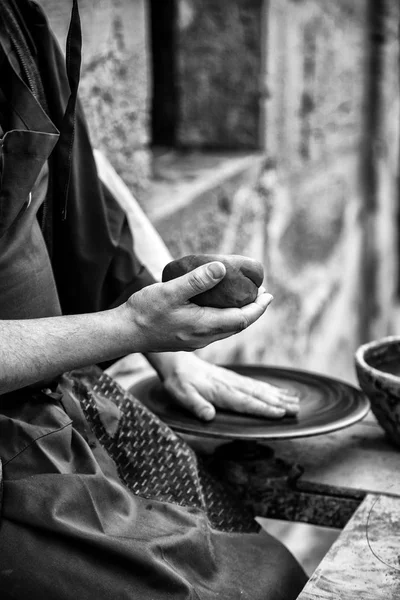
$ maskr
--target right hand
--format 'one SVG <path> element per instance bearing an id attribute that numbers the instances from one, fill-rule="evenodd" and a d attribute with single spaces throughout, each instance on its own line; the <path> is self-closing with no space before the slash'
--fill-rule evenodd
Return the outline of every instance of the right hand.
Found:
<path id="1" fill-rule="evenodd" d="M 190 298 L 213 287 L 222 280 L 226 273 L 225 266 L 220 262 L 215 261 L 201 266 L 182 276 L 165 283 L 157 283 L 144 288 L 134 294 L 119 309 L 123 314 L 126 326 L 126 334 L 132 336 L 132 351 L 141 352 L 192 351 L 242 331 L 262 316 L 273 298 L 262 287 L 256 301 L 241 308 L 232 308 L 220 309 L 208 307 L 201 307 L 191 302 Z"/>

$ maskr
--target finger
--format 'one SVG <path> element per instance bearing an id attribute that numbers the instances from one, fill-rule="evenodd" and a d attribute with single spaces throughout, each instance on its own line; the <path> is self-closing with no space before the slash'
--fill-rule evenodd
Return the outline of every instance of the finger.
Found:
<path id="1" fill-rule="evenodd" d="M 270 293 L 264 292 L 257 296 L 254 302 L 247 305 L 240 309 L 247 322 L 247 326 L 252 324 L 262 316 L 272 301 L 273 297 Z"/>
<path id="2" fill-rule="evenodd" d="M 191 298 L 214 287 L 218 283 L 222 280 L 226 273 L 226 269 L 223 263 L 217 261 L 213 261 L 199 267 L 180 277 L 165 283 L 169 291 L 177 301 L 179 303 L 187 302 Z"/>
<path id="3" fill-rule="evenodd" d="M 248 398 L 254 399 L 268 406 L 273 406 L 278 407 L 285 410 L 285 414 L 289 414 L 293 416 L 299 413 L 299 403 L 289 402 L 277 395 L 271 392 L 269 392 L 262 394 L 257 393 L 257 391 L 247 391 L 242 393 L 250 397 Z"/>
<path id="4" fill-rule="evenodd" d="M 300 405 L 298 401 L 294 401 L 291 399 L 287 399 L 279 395 L 280 394 L 275 395 L 270 391 L 259 393 L 256 391 L 252 396 L 258 400 L 268 405 L 278 405 L 284 409 L 287 415 L 294 416 L 298 414 L 300 409 Z"/>
<path id="5" fill-rule="evenodd" d="M 261 401 L 269 402 L 274 401 L 279 402 L 282 406 L 286 407 L 290 407 L 299 408 L 299 399 L 288 398 L 279 394 L 280 393 L 273 390 L 266 389 L 268 390 L 260 391 L 256 390 L 251 392 L 252 397 L 253 396 Z M 248 390 L 247 389 L 247 393 L 250 393 Z"/>
<path id="6" fill-rule="evenodd" d="M 297 408 L 300 404 L 300 399 L 296 397 L 288 396 L 283 395 L 278 393 L 278 397 L 285 406 L 297 406 Z"/>
<path id="7" fill-rule="evenodd" d="M 243 390 L 245 393 L 250 391 L 252 396 L 262 401 L 269 403 L 272 401 L 278 401 L 283 407 L 288 408 L 292 411 L 298 412 L 299 406 L 299 398 L 295 396 L 284 394 L 281 389 L 261 381 L 255 381 L 250 388 L 248 383 Z"/>
<path id="8" fill-rule="evenodd" d="M 249 304 L 242 308 L 227 308 L 223 309 L 205 308 L 204 314 L 208 320 L 208 325 L 213 334 L 217 335 L 226 334 L 230 335 L 241 331 L 245 329 L 254 322 L 263 314 L 273 298 L 271 294 L 265 293 L 255 299 L 253 303 Z"/>
<path id="9" fill-rule="evenodd" d="M 227 383 L 246 394 L 268 404 L 273 404 L 281 406 L 286 409 L 288 414 L 294 415 L 299 412 L 299 397 L 293 393 L 289 393 L 289 391 L 264 381 L 256 380 L 252 378 L 241 375 L 230 370 L 222 370 L 224 371 L 221 375 Z M 216 367 L 221 370 L 221 367 Z"/>
<path id="10" fill-rule="evenodd" d="M 258 291 L 257 296 L 258 296 L 266 292 L 266 289 L 262 286 L 261 285 L 258 289 Z"/>
<path id="11" fill-rule="evenodd" d="M 261 381 L 255 381 L 253 384 L 253 389 L 255 390 L 255 394 L 261 399 L 264 397 L 275 397 L 279 398 L 283 402 L 290 404 L 299 404 L 299 396 L 287 393 L 279 387 L 271 385 Z M 247 384 L 247 388 L 250 386 Z"/>
<path id="12" fill-rule="evenodd" d="M 268 382 L 241 374 L 231 369 L 227 369 L 220 366 L 214 365 L 214 369 L 218 371 L 218 376 L 226 382 L 227 382 L 244 392 L 250 390 L 259 389 L 261 393 L 278 396 L 282 395 L 287 396 L 296 400 L 298 396 L 294 395 L 290 395 L 288 390 L 272 384 Z"/>
<path id="13" fill-rule="evenodd" d="M 197 338 L 198 344 L 193 346 L 193 349 L 202 347 L 206 344 L 228 337 L 245 329 L 257 319 L 266 309 L 272 299 L 271 294 L 263 294 L 263 299 L 258 303 L 258 297 L 254 303 L 243 308 L 223 308 L 201 307 L 202 311 L 202 315 L 196 326 L 193 336 Z M 181 278 L 177 278 L 171 282 L 168 282 L 162 285 L 168 285 L 176 281 Z M 184 300 L 182 295 L 179 302 Z M 254 308 L 249 310 L 249 306 Z"/>
<path id="14" fill-rule="evenodd" d="M 287 416 L 296 416 L 299 414 L 300 410 L 300 406 L 298 405 L 292 405 L 288 404 L 284 406 L 286 413 Z"/>
<path id="15" fill-rule="evenodd" d="M 292 398 L 299 400 L 300 399 L 300 395 L 298 391 L 294 390 L 289 390 L 285 388 L 278 388 L 280 387 L 276 388 L 279 390 L 281 394 L 289 398 L 289 397 Z"/>
<path id="16" fill-rule="evenodd" d="M 226 390 L 228 394 L 219 394 L 216 404 L 221 408 L 225 408 L 240 413 L 269 418 L 282 418 L 286 412 L 284 407 L 274 403 L 268 404 L 238 390 L 234 390 L 231 388 Z"/>
<path id="17" fill-rule="evenodd" d="M 195 388 L 191 388 L 189 391 L 188 389 L 183 402 L 178 398 L 179 403 L 201 420 L 206 421 L 211 421 L 215 416 L 215 409 L 213 405 L 204 399 L 201 395 Z"/>

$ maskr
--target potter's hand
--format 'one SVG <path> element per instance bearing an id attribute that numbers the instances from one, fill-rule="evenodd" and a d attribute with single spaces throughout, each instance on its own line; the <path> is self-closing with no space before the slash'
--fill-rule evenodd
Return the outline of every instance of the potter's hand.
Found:
<path id="1" fill-rule="evenodd" d="M 264 382 L 245 377 L 227 369 L 208 363 L 193 354 L 180 354 L 173 367 L 166 371 L 164 379 L 164 386 L 175 400 L 202 420 L 212 420 L 215 415 L 215 408 L 220 408 L 242 413 L 276 419 L 288 415 L 297 415 L 299 408 L 299 399 L 291 393 Z"/>
<path id="2" fill-rule="evenodd" d="M 218 261 L 201 266 L 188 273 L 169 282 L 153 284 L 133 294 L 126 303 L 117 309 L 120 321 L 126 323 L 123 337 L 128 351 L 159 352 L 184 350 L 189 351 L 199 349 L 213 342 L 230 336 L 243 330 L 256 321 L 265 311 L 273 297 L 262 289 L 255 301 L 241 308 L 230 308 L 222 309 L 198 306 L 189 300 L 194 296 L 210 289 L 222 280 L 226 272 L 224 265 Z M 131 346 L 137 350 L 129 349 L 129 339 L 133 340 Z"/>

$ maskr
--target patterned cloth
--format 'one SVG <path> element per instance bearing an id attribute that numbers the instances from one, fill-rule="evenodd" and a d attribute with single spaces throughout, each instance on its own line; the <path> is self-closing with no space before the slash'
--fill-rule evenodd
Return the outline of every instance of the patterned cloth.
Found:
<path id="1" fill-rule="evenodd" d="M 115 463 L 121 480 L 135 495 L 203 510 L 207 515 L 212 526 L 216 529 L 227 532 L 258 532 L 259 527 L 250 511 L 237 499 L 237 495 L 208 470 L 204 463 L 182 439 L 137 399 L 118 385 L 113 379 L 95 366 L 71 372 L 64 376 L 61 388 L 78 400 L 93 433 Z"/>

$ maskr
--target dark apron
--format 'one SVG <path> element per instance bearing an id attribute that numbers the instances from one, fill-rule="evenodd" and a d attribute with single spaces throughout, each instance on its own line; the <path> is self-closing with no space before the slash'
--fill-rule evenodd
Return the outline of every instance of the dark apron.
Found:
<path id="1" fill-rule="evenodd" d="M 121 600 L 125 599 L 158 600 L 164 599 L 229 600 L 291 600 L 297 597 L 306 580 L 303 571 L 285 548 L 267 533 L 243 533 L 253 529 L 254 522 L 234 496 L 202 469 L 196 456 L 188 446 L 135 399 L 124 392 L 96 366 L 64 375 L 56 390 L 22 390 L 0 398 L 0 598 L 23 600 Z M 29 318 L 61 314 L 49 258 L 36 216 L 39 207 L 31 200 L 30 192 L 57 141 L 58 132 L 16 73 L 8 72 L 17 91 L 12 104 L 22 126 L 5 134 L 2 153 L 3 169 L 0 196 L 0 318 Z"/>
<path id="2" fill-rule="evenodd" d="M 47 250 L 37 218 L 39 207 L 40 195 L 31 195 L 35 184 L 40 185 L 40 177 L 59 138 L 59 132 L 47 116 L 9 61 L 5 60 L 1 67 L 2 83 L 7 92 L 7 100 L 1 91 L 2 106 L 7 106 L 10 130 L 6 131 L 1 141 L 0 229 L 0 315 L 2 319 L 25 318 L 36 318 L 60 314 L 59 300 Z M 9 46 L 4 29 L 0 24 L 0 41 L 2 53 L 7 57 Z"/>
<path id="3" fill-rule="evenodd" d="M 169 599 L 232 600 L 295 600 L 306 581 L 304 573 L 285 547 L 266 533 L 235 533 L 235 529 L 250 527 L 245 510 L 241 511 L 232 496 L 219 489 L 217 482 L 205 479 L 194 453 L 174 433 L 95 367 L 65 375 L 56 394 L 38 393 L 7 407 L 4 402 L 0 417 L 0 454 L 3 466 L 3 502 L 0 532 L 0 598 L 72 600 L 134 599 L 149 600 Z M 215 526 L 234 529 L 230 531 L 219 531 Z"/>

